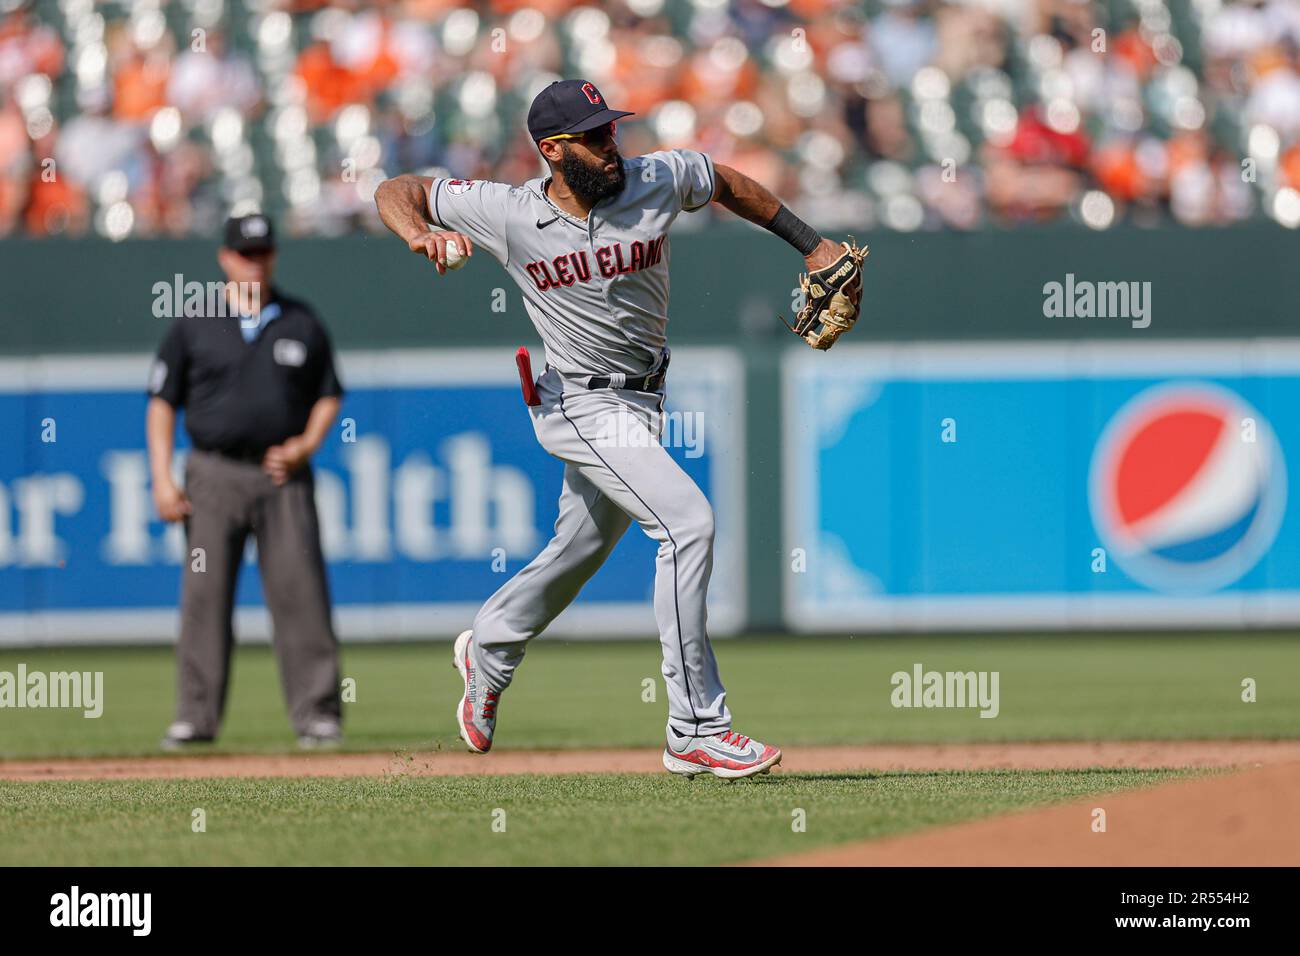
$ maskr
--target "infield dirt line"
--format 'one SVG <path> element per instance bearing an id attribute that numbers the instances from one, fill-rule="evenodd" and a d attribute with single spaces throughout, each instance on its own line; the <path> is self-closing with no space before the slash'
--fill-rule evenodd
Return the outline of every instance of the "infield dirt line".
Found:
<path id="1" fill-rule="evenodd" d="M 503 750 L 482 757 L 456 751 L 239 755 L 205 755 L 189 754 L 112 758 L 65 758 L 0 761 L 0 780 L 19 781 L 256 777 L 436 776 L 579 773 L 662 773 L 659 749 L 549 750 Z M 1217 767 L 1242 767 L 1300 761 L 1300 740 L 1218 740 L 1210 741 L 1130 741 L 822 746 L 788 748 L 780 769 L 788 773 L 849 770 L 912 771 L 950 770 Z"/>
<path id="2" fill-rule="evenodd" d="M 1300 865 L 1300 816 L 1293 798 L 1300 785 L 1300 763 L 1286 762 L 1243 771 L 1094 796 L 1046 808 L 1017 811 L 961 824 L 928 829 L 917 833 L 851 843 L 760 861 L 749 865 L 802 866 L 1179 866 L 1220 867 Z M 1105 832 L 1094 830 L 1097 809 L 1105 811 Z"/>

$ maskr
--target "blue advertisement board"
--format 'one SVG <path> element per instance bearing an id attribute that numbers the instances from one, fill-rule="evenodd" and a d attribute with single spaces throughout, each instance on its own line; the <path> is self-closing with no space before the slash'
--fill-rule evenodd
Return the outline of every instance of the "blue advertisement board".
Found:
<path id="1" fill-rule="evenodd" d="M 545 546 L 555 519 L 563 465 L 542 451 L 534 437 L 510 349 L 342 353 L 338 361 L 347 392 L 334 436 L 315 458 L 317 502 L 338 630 L 345 639 L 453 635 L 468 624 L 481 602 Z M 21 644 L 88 640 L 166 640 L 175 636 L 183 532 L 156 519 L 150 495 L 143 431 L 149 356 L 97 357 L 85 356 L 0 362 L 0 423 L 12 453 L 0 460 L 0 643 Z M 717 540 L 709 624 L 722 635 L 742 627 L 745 607 L 743 465 L 743 366 L 736 353 L 723 349 L 675 350 L 668 389 L 666 446 L 715 504 Z M 653 634 L 652 589 L 656 545 L 634 525 L 573 606 L 552 625 L 553 634 L 597 637 Z M 237 629 L 241 636 L 265 637 L 269 630 L 251 544 L 238 589 Z M 186 440 L 178 442 L 177 472 L 183 468 Z"/>
<path id="2" fill-rule="evenodd" d="M 890 630 L 1019 627 L 1082 628 L 1268 625 L 1300 622 L 1300 515 L 1293 506 L 1300 439 L 1300 346 L 1290 342 L 1247 340 L 1165 344 L 1136 342 L 1036 344 L 841 346 L 826 355 L 795 352 L 784 359 L 785 542 L 790 559 L 785 595 L 786 618 L 793 628 Z"/>

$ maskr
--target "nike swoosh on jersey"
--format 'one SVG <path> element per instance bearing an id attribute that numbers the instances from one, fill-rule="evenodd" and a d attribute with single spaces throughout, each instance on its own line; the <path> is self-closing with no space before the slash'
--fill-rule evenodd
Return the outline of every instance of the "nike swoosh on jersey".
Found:
<path id="1" fill-rule="evenodd" d="M 540 219 L 537 220 L 536 225 L 537 229 L 543 229 L 553 223 L 558 221 L 558 216 L 544 222 Z"/>

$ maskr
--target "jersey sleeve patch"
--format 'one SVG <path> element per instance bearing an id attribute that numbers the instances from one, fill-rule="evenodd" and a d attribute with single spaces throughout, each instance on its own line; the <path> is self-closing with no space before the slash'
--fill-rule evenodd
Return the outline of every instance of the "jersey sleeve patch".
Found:
<path id="1" fill-rule="evenodd" d="M 148 385 L 149 393 L 157 395 L 161 392 L 167 380 L 168 374 L 168 365 L 163 359 L 159 358 L 153 362 L 150 371 Z"/>

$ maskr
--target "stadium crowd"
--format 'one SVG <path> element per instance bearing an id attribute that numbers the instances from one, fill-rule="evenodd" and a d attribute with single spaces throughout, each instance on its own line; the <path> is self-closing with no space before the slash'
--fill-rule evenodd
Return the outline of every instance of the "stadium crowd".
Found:
<path id="1" fill-rule="evenodd" d="M 1213 225 L 1261 217 L 1300 227 L 1300 4 L 1294 0 L 882 0 L 852 3 L 829 0 L 490 0 L 473 4 L 434 0 L 382 3 L 253 0 L 0 0 L 0 235 L 178 236 L 213 233 L 226 213 L 262 209 L 283 220 L 289 233 L 327 235 L 380 228 L 370 199 L 379 180 L 400 171 L 441 170 L 456 176 L 519 182 L 539 174 L 541 164 L 522 124 L 532 94 L 556 77 L 580 75 L 596 81 L 611 103 L 639 114 L 618 127 L 624 154 L 691 145 L 765 183 L 814 224 L 827 229 L 967 229 L 1059 220 L 1099 229 L 1121 222 Z"/>

